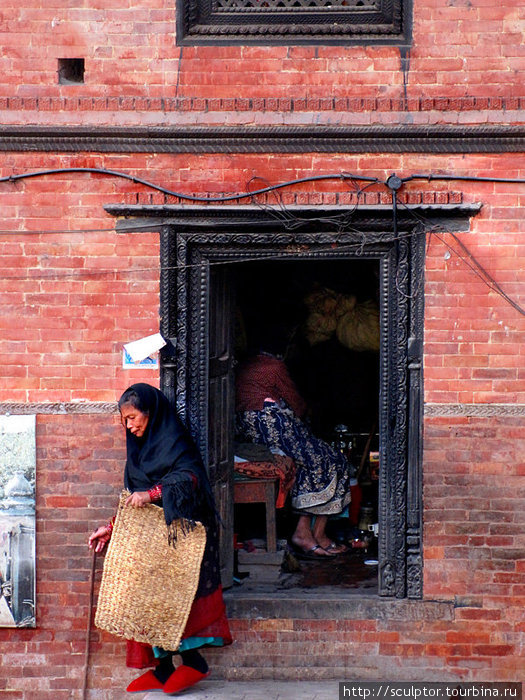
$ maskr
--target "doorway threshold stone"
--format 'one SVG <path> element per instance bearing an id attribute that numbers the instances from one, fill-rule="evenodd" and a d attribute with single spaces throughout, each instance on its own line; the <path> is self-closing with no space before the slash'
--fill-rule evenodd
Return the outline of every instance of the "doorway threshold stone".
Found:
<path id="1" fill-rule="evenodd" d="M 339 589 L 326 590 L 278 589 L 274 586 L 261 585 L 245 590 L 235 588 L 225 591 L 224 595 L 228 616 L 233 619 L 368 619 L 433 620 L 453 620 L 455 607 L 453 601 L 434 601 L 382 598 L 375 592 L 366 593 L 362 592 L 357 593 Z"/>

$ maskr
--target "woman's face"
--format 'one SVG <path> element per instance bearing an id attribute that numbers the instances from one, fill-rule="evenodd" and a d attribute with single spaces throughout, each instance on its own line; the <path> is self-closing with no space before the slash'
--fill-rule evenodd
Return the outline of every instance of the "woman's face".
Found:
<path id="1" fill-rule="evenodd" d="M 128 403 L 123 405 L 120 410 L 122 423 L 135 437 L 143 437 L 150 417 Z"/>

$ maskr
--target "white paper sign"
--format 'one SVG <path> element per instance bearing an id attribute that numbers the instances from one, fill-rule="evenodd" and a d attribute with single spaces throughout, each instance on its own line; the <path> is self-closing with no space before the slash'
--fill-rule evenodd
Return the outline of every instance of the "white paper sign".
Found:
<path id="1" fill-rule="evenodd" d="M 123 345 L 125 350 L 133 362 L 137 363 L 142 361 L 149 357 L 166 345 L 166 342 L 160 333 L 157 333 Z"/>
<path id="2" fill-rule="evenodd" d="M 158 369 L 159 367 L 158 355 L 150 356 L 147 357 L 142 360 L 135 362 L 133 360 L 127 351 L 123 347 L 123 362 L 122 366 L 124 370 L 137 369 Z"/>

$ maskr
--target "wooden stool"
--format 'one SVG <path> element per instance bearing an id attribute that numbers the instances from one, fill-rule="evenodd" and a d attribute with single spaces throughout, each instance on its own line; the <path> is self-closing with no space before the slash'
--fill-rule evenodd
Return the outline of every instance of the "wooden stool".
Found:
<path id="1" fill-rule="evenodd" d="M 266 509 L 266 540 L 268 552 L 276 552 L 277 547 L 276 532 L 276 508 L 275 508 L 278 479 L 268 479 L 244 478 L 234 480 L 234 503 L 244 504 L 264 502 Z"/>

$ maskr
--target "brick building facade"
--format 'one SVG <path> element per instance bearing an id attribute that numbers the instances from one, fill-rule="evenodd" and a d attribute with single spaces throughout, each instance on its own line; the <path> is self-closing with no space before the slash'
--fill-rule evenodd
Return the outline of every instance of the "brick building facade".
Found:
<path id="1" fill-rule="evenodd" d="M 295 41 L 290 18 L 276 29 L 266 14 L 258 31 L 219 32 L 221 22 L 193 23 L 168 0 L 133 4 L 50 2 L 6 0 L 1 6 L 0 105 L 1 413 L 36 414 L 37 474 L 37 628 L 0 630 L 1 697 L 37 700 L 81 697 L 91 560 L 85 543 L 89 532 L 113 513 L 121 482 L 124 442 L 114 402 L 129 383 L 143 380 L 162 386 L 177 403 L 205 454 L 210 454 L 205 355 L 218 287 L 190 272 L 198 264 L 225 271 L 229 262 L 246 263 L 267 259 L 329 266 L 370 260 L 377 267 L 381 300 L 380 441 L 385 467 L 379 493 L 380 541 L 379 596 L 316 593 L 283 601 L 228 597 L 235 645 L 210 654 L 217 678 L 347 679 L 519 681 L 523 678 L 525 633 L 525 536 L 523 532 L 525 401 L 521 340 L 525 337 L 523 267 L 525 167 L 524 8 L 513 0 L 422 0 L 356 4 L 342 34 L 329 25 L 309 38 L 306 24 Z M 124 645 L 116 638 L 93 632 L 88 697 L 115 700 L 132 673 L 124 668 Z M 177 345 L 159 371 L 122 369 L 122 344 L 159 331 Z M 236 199 L 237 195 L 276 185 L 280 188 Z"/>

